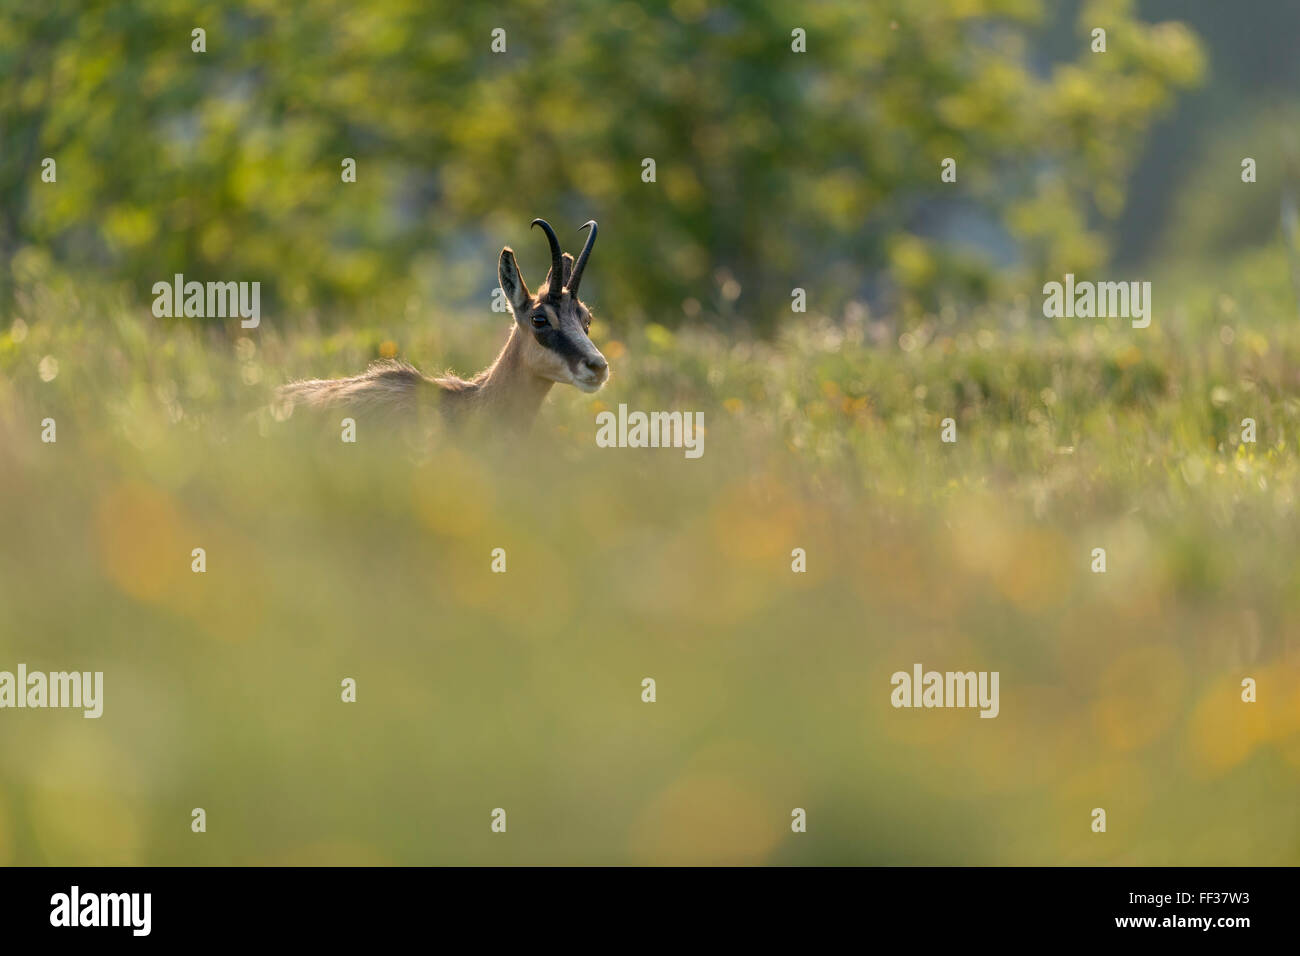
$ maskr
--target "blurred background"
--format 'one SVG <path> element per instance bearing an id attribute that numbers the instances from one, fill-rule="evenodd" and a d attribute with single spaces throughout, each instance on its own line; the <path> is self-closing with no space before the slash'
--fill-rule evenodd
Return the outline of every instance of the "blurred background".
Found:
<path id="1" fill-rule="evenodd" d="M 434 2 L 0 3 L 0 670 L 104 670 L 106 712 L 0 711 L 0 864 L 516 863 L 948 863 L 1293 864 L 1300 861 L 1300 584 L 1296 192 L 1300 184 L 1300 9 L 1274 2 L 961 0 L 453 4 Z M 491 309 L 499 248 L 512 245 L 533 288 L 548 262 L 536 215 L 576 247 L 589 217 L 602 226 L 583 289 L 614 378 L 596 397 L 556 388 L 529 438 L 514 444 L 362 431 L 351 446 L 334 429 L 268 415 L 270 389 L 293 378 L 353 374 L 381 356 L 472 374 L 497 353 L 509 319 Z M 928 669 L 1000 671 L 1001 715 L 891 709 L 889 675 L 918 661 Z M 1042 318 L 1041 287 L 1064 275 L 1153 282 L 1154 323 Z M 706 453 L 596 448 L 594 414 L 618 406 L 704 411 Z M 261 281 L 263 322 L 153 317 L 151 287 L 177 272 L 194 281 Z M 494 807 L 508 810 L 507 835 L 489 832 Z M 808 833 L 790 833 L 792 808 L 808 810 Z M 207 810 L 208 833 L 190 832 L 191 808 Z M 492 548 L 507 550 L 508 573 L 490 573 Z M 340 702 L 342 678 L 357 679 L 358 703 Z M 1108 833 L 1091 832 L 1092 808 L 1108 810 Z M 1240 701 L 1242 678 L 1258 681 L 1258 703 Z M 641 703 L 642 678 L 658 681 L 658 702 Z M 1091 573 L 1093 548 L 1107 548 L 1108 572 Z M 1258 182 L 1241 182 L 1242 158 L 1258 161 Z M 808 573 L 791 573 L 792 549 L 806 549 Z M 190 571 L 194 547 L 207 549 L 207 573 Z M 950 416 L 959 442 L 937 440 Z"/>

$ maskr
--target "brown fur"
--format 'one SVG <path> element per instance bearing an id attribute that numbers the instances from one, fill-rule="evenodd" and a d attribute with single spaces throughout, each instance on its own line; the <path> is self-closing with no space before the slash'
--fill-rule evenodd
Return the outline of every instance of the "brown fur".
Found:
<path id="1" fill-rule="evenodd" d="M 318 409 L 345 408 L 360 412 L 409 417 L 427 407 L 435 407 L 449 420 L 457 421 L 478 412 L 507 425 L 528 427 L 554 383 L 572 384 L 586 391 L 597 391 L 608 377 L 608 365 L 589 339 L 590 311 L 566 288 L 551 296 L 552 273 L 536 297 L 529 294 L 509 246 L 502 250 L 499 270 L 501 285 L 515 317 L 507 342 L 491 365 L 467 381 L 449 373 L 441 378 L 428 377 L 407 363 L 389 360 L 372 363 L 365 373 L 347 378 L 304 380 L 285 385 L 277 393 L 282 404 Z M 533 314 L 545 315 L 547 326 L 539 332 L 530 326 Z M 563 271 L 566 278 L 573 267 L 572 256 L 563 255 Z"/>
<path id="2" fill-rule="evenodd" d="M 521 368 L 519 330 L 513 327 L 508 340 L 494 364 L 467 381 L 452 374 L 436 378 L 428 376 L 406 362 L 390 360 L 376 361 L 362 374 L 345 378 L 308 380 L 291 383 L 279 389 L 280 399 L 311 409 L 346 408 L 361 412 L 413 414 L 424 407 L 437 407 L 448 419 L 459 419 L 469 412 L 483 410 L 496 417 L 525 422 L 532 420 L 554 382 L 531 375 Z"/>

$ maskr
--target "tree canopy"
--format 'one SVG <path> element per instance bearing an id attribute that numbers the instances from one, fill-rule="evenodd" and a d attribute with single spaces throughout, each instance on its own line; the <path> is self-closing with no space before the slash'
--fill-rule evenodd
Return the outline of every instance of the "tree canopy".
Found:
<path id="1" fill-rule="evenodd" d="M 985 297 L 999 281 L 1088 268 L 1106 257 L 1104 224 L 1123 209 L 1126 175 L 1154 114 L 1203 70 L 1199 43 L 1182 25 L 1139 23 L 1128 0 L 1091 0 L 1080 9 L 1074 58 L 1052 62 L 1035 42 L 1045 13 L 1040 0 L 880 0 L 797 4 L 760 0 L 724 5 L 698 0 L 454 3 L 438 0 L 183 3 L 171 1 L 53 3 L 12 7 L 0 21 L 0 245 L 6 281 L 21 267 L 54 264 L 125 280 L 136 296 L 177 271 L 198 279 L 262 279 L 268 298 L 288 306 L 347 304 L 395 286 L 487 303 L 500 244 L 518 248 L 526 275 L 544 275 L 545 249 L 526 225 L 543 215 L 577 245 L 579 224 L 594 217 L 603 225 L 590 282 L 610 315 L 671 324 L 695 313 L 766 327 L 789 310 L 791 288 L 803 286 L 823 309 L 863 296 L 929 304 L 946 295 Z M 57 185 L 40 180 L 45 156 L 57 162 Z M 342 182 L 343 159 L 356 159 L 356 182 Z M 945 158 L 955 159 L 956 183 L 940 180 Z M 1093 52 L 1095 27 L 1106 30 L 1106 52 Z M 644 182 L 645 159 L 654 159 L 654 182 Z"/>

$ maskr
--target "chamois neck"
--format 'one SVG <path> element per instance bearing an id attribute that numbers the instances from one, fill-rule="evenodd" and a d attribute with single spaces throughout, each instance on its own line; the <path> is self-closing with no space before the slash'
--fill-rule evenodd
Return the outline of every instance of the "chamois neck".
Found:
<path id="1" fill-rule="evenodd" d="M 554 382 L 535 375 L 524 365 L 522 335 L 517 325 L 512 325 L 509 338 L 494 362 L 474 379 L 476 387 L 475 404 L 493 409 L 503 417 L 525 428 L 531 424 Z"/>

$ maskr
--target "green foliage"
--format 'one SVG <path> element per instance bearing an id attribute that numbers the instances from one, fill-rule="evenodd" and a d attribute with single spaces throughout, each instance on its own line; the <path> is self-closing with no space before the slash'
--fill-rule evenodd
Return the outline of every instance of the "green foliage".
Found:
<path id="1" fill-rule="evenodd" d="M 1156 110 L 1201 74 L 1200 46 L 1180 25 L 1139 23 L 1127 2 L 1091 2 L 1082 14 L 1073 59 L 1043 68 L 1031 51 L 1044 10 L 1038 0 L 908 0 L 790 5 L 772 0 L 720 6 L 694 0 L 637 4 L 536 0 L 496 6 L 439 1 L 287 4 L 254 0 L 196 6 L 164 0 L 131 3 L 54 1 L 10 10 L 0 22 L 0 255 L 33 245 L 63 264 L 127 279 L 136 297 L 176 271 L 198 278 L 261 279 L 269 299 L 285 309 L 361 301 L 394 284 L 477 303 L 486 301 L 500 243 L 522 247 L 526 273 L 540 278 L 546 258 L 525 225 L 536 214 L 548 217 L 576 244 L 578 223 L 593 217 L 605 224 L 592 285 L 610 316 L 672 324 L 698 312 L 767 327 L 787 308 L 791 287 L 811 288 L 829 310 L 879 288 L 898 301 L 933 305 L 940 294 L 979 299 L 989 294 L 988 274 L 1008 265 L 979 252 L 977 233 L 926 228 L 941 211 L 958 205 L 1022 242 L 1017 262 L 1031 277 L 1097 265 L 1106 250 L 1101 225 L 1119 211 L 1134 149 Z M 1089 52 L 1088 27 L 1098 22 L 1110 30 L 1107 54 Z M 39 182 L 39 159 L 57 159 L 58 186 Z M 944 157 L 958 159 L 958 184 L 939 182 Z M 358 162 L 358 182 L 341 183 L 342 158 Z M 490 52 L 491 30 L 507 30 L 507 53 Z M 207 53 L 191 52 L 191 29 L 207 30 Z M 640 181 L 644 157 L 657 160 L 657 183 Z M 790 49 L 795 26 L 807 31 L 807 54 Z"/>
<path id="2" fill-rule="evenodd" d="M 1037 0 L 880 0 L 846 3 L 519 3 L 52 2 L 7 9 L 0 21 L 0 249 L 0 664 L 104 669 L 109 718 L 94 722 L 23 710 L 0 721 L 0 863 L 1296 863 L 1300 677 L 1286 653 L 1299 627 L 1300 340 L 1285 248 L 1241 248 L 1222 200 L 1180 210 L 1191 258 L 1156 279 L 1156 321 L 1140 334 L 1120 322 L 1044 321 L 1024 289 L 1099 265 L 1138 145 L 1156 113 L 1202 73 L 1200 44 L 1179 24 L 1141 24 L 1122 0 L 1083 3 L 1063 62 L 1039 53 L 1048 5 Z M 533 284 L 544 274 L 544 244 L 525 224 L 540 213 L 571 239 L 590 216 L 604 226 L 587 283 L 613 381 L 595 398 L 557 388 L 529 440 L 514 444 L 370 431 L 344 447 L 332 422 L 275 421 L 269 390 L 292 377 L 349 375 L 381 355 L 472 373 L 496 352 L 508 320 L 486 310 L 500 244 L 514 245 Z M 888 705 L 888 674 L 915 662 L 1001 671 L 1004 712 L 992 723 L 955 710 L 904 721 Z M 266 318 L 254 334 L 220 322 L 154 320 L 148 288 L 178 270 L 193 279 L 262 280 Z M 704 411 L 705 457 L 594 447 L 594 412 L 618 406 Z M 1098 804 L 1138 840 L 1094 839 L 1085 813 Z M 1187 200 L 1238 184 L 1236 148 Z M 1243 200 L 1262 223 L 1281 186 L 1264 181 Z M 488 810 L 509 809 L 510 840 L 489 837 Z M 1243 670 L 1260 680 L 1259 704 L 1238 702 Z M 809 289 L 810 312 L 790 319 L 790 288 Z M 810 832 L 790 838 L 791 807 L 810 810 Z M 1019 243 L 1013 257 L 988 251 L 1001 228 Z M 220 839 L 187 831 L 196 804 Z M 642 677 L 658 679 L 660 704 L 640 703 Z M 358 704 L 338 701 L 341 677 L 358 679 Z M 44 155 L 58 158 L 57 186 L 38 180 Z M 508 574 L 487 571 L 493 547 L 508 550 Z M 959 160 L 958 184 L 938 180 L 943 157 Z M 1108 29 L 1107 54 L 1087 50 L 1095 25 Z M 791 548 L 808 550 L 808 574 L 790 573 Z M 358 159 L 358 183 L 340 182 L 342 157 Z M 1108 548 L 1108 574 L 1088 570 L 1096 546 Z M 508 30 L 508 54 L 489 51 L 494 27 Z M 789 50 L 793 27 L 807 29 L 808 54 Z M 946 417 L 957 421 L 957 445 L 937 440 Z M 193 28 L 207 29 L 207 54 L 190 52 Z M 196 546 L 209 552 L 204 576 L 189 571 Z M 42 419 L 57 420 L 58 442 L 40 442 Z M 640 182 L 645 156 L 657 159 L 658 182 Z M 1240 441 L 1244 417 L 1257 422 L 1258 443 Z"/>

